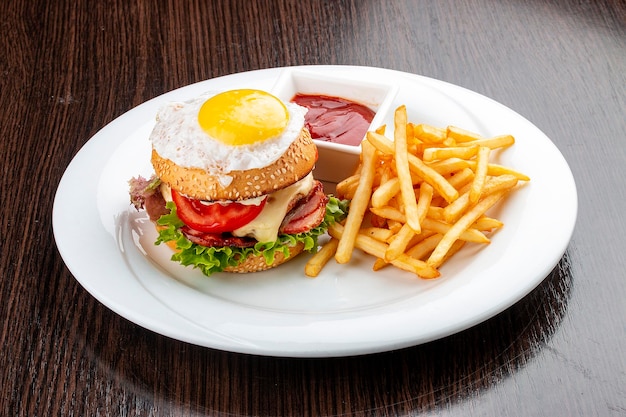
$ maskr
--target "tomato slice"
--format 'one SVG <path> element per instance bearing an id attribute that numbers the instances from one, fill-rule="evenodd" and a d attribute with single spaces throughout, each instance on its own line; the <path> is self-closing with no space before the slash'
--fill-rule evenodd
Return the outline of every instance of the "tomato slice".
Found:
<path id="1" fill-rule="evenodd" d="M 188 226 L 199 231 L 211 233 L 216 233 L 231 232 L 245 225 L 257 217 L 262 210 L 266 202 L 266 198 L 262 200 L 261 204 L 257 205 L 248 205 L 234 202 L 230 202 L 226 204 L 218 203 L 207 204 L 195 199 L 187 197 L 172 189 L 172 198 L 177 208 L 177 216 Z"/>

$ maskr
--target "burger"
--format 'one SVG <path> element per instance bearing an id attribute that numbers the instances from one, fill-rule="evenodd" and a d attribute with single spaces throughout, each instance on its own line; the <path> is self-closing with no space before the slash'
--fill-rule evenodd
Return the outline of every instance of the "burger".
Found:
<path id="1" fill-rule="evenodd" d="M 143 209 L 156 226 L 158 234 L 155 244 L 166 244 L 174 250 L 171 260 L 200 269 L 207 276 L 221 271 L 242 273 L 260 271 L 275 267 L 303 252 L 317 250 L 317 238 L 326 232 L 328 226 L 344 217 L 347 203 L 325 194 L 322 183 L 314 179 L 312 172 L 318 157 L 317 149 L 305 125 L 306 109 L 294 103 L 283 101 L 262 90 L 240 89 L 205 95 L 183 102 L 168 103 L 158 111 L 155 125 L 150 136 L 152 146 L 151 161 L 155 172 L 150 178 L 136 177 L 129 181 L 131 202 L 138 210 Z"/>

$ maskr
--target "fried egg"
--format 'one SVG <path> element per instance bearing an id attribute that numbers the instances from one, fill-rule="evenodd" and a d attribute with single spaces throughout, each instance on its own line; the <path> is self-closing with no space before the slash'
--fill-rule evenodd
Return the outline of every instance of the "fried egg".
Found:
<path id="1" fill-rule="evenodd" d="M 156 124 L 150 136 L 153 148 L 163 157 L 169 159 L 178 165 L 189 168 L 200 168 L 213 175 L 223 178 L 223 185 L 228 185 L 228 172 L 267 167 L 279 159 L 299 136 L 304 124 L 305 108 L 289 102 L 285 102 L 262 90 L 242 89 L 222 92 L 217 94 L 209 93 L 188 101 L 168 103 L 158 111 Z"/>

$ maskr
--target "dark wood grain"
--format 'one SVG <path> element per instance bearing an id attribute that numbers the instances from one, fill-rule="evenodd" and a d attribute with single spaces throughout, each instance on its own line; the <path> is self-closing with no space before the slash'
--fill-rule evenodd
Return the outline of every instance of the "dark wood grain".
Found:
<path id="1" fill-rule="evenodd" d="M 292 416 L 486 415 L 626 416 L 626 295 L 625 258 L 626 70 L 626 2 L 620 0 L 343 1 L 124 1 L 90 2 L 82 0 L 46 2 L 11 0 L 0 3 L 0 153 L 3 159 L 0 186 L 2 224 L 0 235 L 0 415 L 48 416 L 225 415 Z M 84 143 L 103 126 L 138 104 L 177 87 L 230 73 L 281 66 L 309 64 L 345 64 L 384 67 L 420 74 L 458 84 L 498 100 L 531 120 L 555 142 L 570 164 L 578 185 L 580 206 L 577 227 L 565 256 L 542 284 L 517 304 L 482 324 L 452 336 L 413 348 L 359 357 L 320 359 L 270 358 L 224 352 L 194 346 L 152 333 L 113 313 L 88 294 L 69 273 L 55 247 L 51 219 L 55 189 L 68 163 Z"/>

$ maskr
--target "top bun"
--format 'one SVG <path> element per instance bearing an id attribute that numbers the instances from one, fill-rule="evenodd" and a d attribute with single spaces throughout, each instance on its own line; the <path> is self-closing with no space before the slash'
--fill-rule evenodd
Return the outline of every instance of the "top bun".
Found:
<path id="1" fill-rule="evenodd" d="M 317 149 L 307 128 L 303 128 L 299 136 L 279 159 L 266 167 L 240 171 L 233 171 L 226 174 L 232 177 L 232 181 L 226 188 L 221 184 L 218 176 L 212 175 L 200 168 L 189 168 L 180 166 L 168 159 L 162 157 L 153 148 L 151 161 L 158 177 L 173 189 L 192 198 L 209 201 L 226 200 L 236 201 L 253 198 L 274 192 L 293 184 L 308 175 L 314 167 L 318 156 Z"/>

